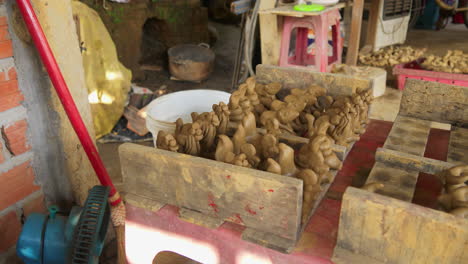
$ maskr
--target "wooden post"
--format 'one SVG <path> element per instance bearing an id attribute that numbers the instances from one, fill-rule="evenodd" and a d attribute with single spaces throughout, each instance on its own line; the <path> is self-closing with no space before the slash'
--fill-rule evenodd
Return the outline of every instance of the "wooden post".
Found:
<path id="1" fill-rule="evenodd" d="M 383 0 L 374 0 L 376 1 L 372 1 L 370 9 L 369 16 L 367 31 L 366 38 L 366 45 L 368 45 L 372 46 L 372 51 L 375 44 L 376 34 L 376 30 L 378 25 L 379 11 L 380 5 L 382 1 Z"/>
<path id="2" fill-rule="evenodd" d="M 360 37 L 361 31 L 362 16 L 363 12 L 364 0 L 354 0 L 353 5 L 352 15 L 351 28 L 349 35 L 348 48 L 346 59 L 346 64 L 351 65 L 356 65 L 357 63 L 359 48 Z"/>

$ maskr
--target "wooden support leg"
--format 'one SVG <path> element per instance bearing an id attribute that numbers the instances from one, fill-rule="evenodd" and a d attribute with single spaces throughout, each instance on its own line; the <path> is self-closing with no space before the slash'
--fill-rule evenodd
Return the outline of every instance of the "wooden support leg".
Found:
<path id="1" fill-rule="evenodd" d="M 363 12 L 364 0 L 354 0 L 352 14 L 351 29 L 349 34 L 348 49 L 346 61 L 346 64 L 355 66 L 357 63 L 359 49 L 361 30 L 362 16 Z"/>

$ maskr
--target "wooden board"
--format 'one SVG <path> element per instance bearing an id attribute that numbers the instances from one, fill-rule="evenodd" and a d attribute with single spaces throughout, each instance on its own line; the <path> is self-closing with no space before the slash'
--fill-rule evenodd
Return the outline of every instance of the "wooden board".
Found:
<path id="1" fill-rule="evenodd" d="M 122 145 L 119 149 L 123 178 L 127 192 L 161 202 L 196 211 L 208 216 L 242 224 L 249 227 L 287 239 L 297 241 L 302 209 L 303 181 L 298 179 L 232 165 L 206 159 L 128 143 Z"/>
<path id="2" fill-rule="evenodd" d="M 384 144 L 384 148 L 389 149 L 420 156 L 424 155 L 426 145 L 429 134 L 430 128 L 430 122 L 428 121 L 398 115 L 395 121 L 391 131 Z"/>
<path id="3" fill-rule="evenodd" d="M 298 68 L 285 68 L 269 65 L 258 65 L 256 69 L 258 83 L 266 83 L 277 82 L 282 83 L 283 89 L 287 89 L 283 93 L 292 88 L 306 88 L 312 85 L 318 85 L 327 89 L 330 94 L 335 95 L 350 95 L 356 92 L 372 89 L 372 81 L 366 78 L 362 78 L 353 76 L 349 76 L 341 74 L 337 74 L 316 72 L 310 70 Z"/>
<path id="4" fill-rule="evenodd" d="M 432 159 L 410 154 L 392 150 L 382 148 L 378 148 L 375 157 L 376 162 L 380 162 L 402 170 L 416 170 L 425 173 L 434 175 L 440 172 L 455 166 L 454 164 L 447 162 Z"/>
<path id="5" fill-rule="evenodd" d="M 468 129 L 456 127 L 453 127 L 450 135 L 450 139 L 447 158 L 447 161 L 456 164 L 468 164 Z"/>
<path id="6" fill-rule="evenodd" d="M 407 79 L 403 93 L 399 113 L 406 116 L 422 119 L 461 126 L 468 126 L 468 87 L 459 86 L 448 84 L 411 79 Z"/>
<path id="7" fill-rule="evenodd" d="M 430 209 L 388 197 L 355 188 L 348 187 L 343 197 L 339 226 L 338 237 L 332 260 L 336 263 L 410 263 L 415 264 L 468 263 L 468 220 L 452 216 L 446 213 Z"/>
<path id="8" fill-rule="evenodd" d="M 396 168 L 390 165 L 386 164 L 382 162 L 376 162 L 371 171 L 365 184 L 372 183 L 383 183 L 384 187 L 376 192 L 377 193 L 405 201 L 410 202 L 412 201 L 413 196 L 419 173 L 419 171 L 415 170 Z"/>
<path id="9" fill-rule="evenodd" d="M 260 14 L 272 14 L 280 16 L 300 17 L 313 16 L 317 16 L 325 13 L 335 9 L 339 9 L 343 8 L 347 4 L 343 3 L 337 3 L 339 4 L 328 6 L 326 6 L 324 10 L 317 12 L 306 12 L 296 11 L 294 10 L 292 5 L 287 5 L 261 11 L 260 10 Z"/>

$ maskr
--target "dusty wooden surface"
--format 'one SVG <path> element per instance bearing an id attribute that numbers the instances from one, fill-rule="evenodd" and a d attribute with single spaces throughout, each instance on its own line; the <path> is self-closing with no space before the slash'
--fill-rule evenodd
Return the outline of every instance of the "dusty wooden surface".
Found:
<path id="1" fill-rule="evenodd" d="M 335 95 L 350 95 L 358 91 L 363 91 L 372 88 L 372 83 L 369 79 L 337 74 L 314 72 L 306 69 L 294 68 L 282 68 L 277 66 L 267 65 L 257 65 L 257 80 L 262 83 L 278 82 L 283 84 L 283 89 L 288 90 L 294 88 L 306 88 L 311 85 L 318 85 L 327 89 L 330 94 Z"/>
<path id="2" fill-rule="evenodd" d="M 202 158 L 181 154 L 133 144 L 123 144 L 119 150 L 122 168 L 123 178 L 127 192 L 161 202 L 193 210 L 208 216 L 234 222 L 288 239 L 297 240 L 302 208 L 303 182 L 298 179 L 245 168 Z"/>
<path id="3" fill-rule="evenodd" d="M 374 183 L 383 183 L 385 187 L 375 192 L 377 193 L 405 201 L 410 202 L 412 201 L 413 196 L 419 173 L 420 172 L 416 170 L 396 168 L 390 165 L 386 164 L 382 162 L 376 162 L 371 171 L 365 184 Z"/>
<path id="4" fill-rule="evenodd" d="M 383 148 L 379 148 L 376 153 L 375 158 L 376 162 L 381 162 L 391 166 L 395 168 L 406 170 L 417 170 L 421 172 L 434 175 L 442 171 L 450 168 L 454 166 L 454 164 L 429 158 L 419 156 Z"/>
<path id="5" fill-rule="evenodd" d="M 468 263 L 468 221 L 445 213 L 366 191 L 349 187 L 343 197 L 337 244 L 335 248 L 333 259 L 334 263 L 406 263 L 425 264 L 432 263 L 436 264 L 445 263 Z"/>
<path id="6" fill-rule="evenodd" d="M 425 81 L 412 79 L 407 79 L 401 102 L 400 113 L 402 115 L 433 121 L 457 125 L 468 125 L 468 87 L 465 87 L 442 83 Z"/>
<path id="7" fill-rule="evenodd" d="M 402 152 L 420 156 L 423 156 L 425 150 L 428 137 L 430 129 L 430 122 L 428 121 L 398 115 L 395 121 L 391 131 L 386 141 L 385 140 L 384 148 L 392 150 L 396 150 Z"/>
<path id="8" fill-rule="evenodd" d="M 456 164 L 468 164 L 468 129 L 465 128 L 453 127 L 450 135 L 450 139 L 448 152 L 447 161 Z"/>

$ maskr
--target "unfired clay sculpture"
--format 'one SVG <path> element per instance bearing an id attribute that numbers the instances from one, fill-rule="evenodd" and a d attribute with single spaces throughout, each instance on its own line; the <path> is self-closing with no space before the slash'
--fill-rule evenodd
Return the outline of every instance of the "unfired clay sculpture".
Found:
<path id="1" fill-rule="evenodd" d="M 180 117 L 176 122 L 176 126 L 175 137 L 177 141 L 181 148 L 181 152 L 192 155 L 197 156 L 200 154 L 200 142 L 203 138 L 203 132 L 199 123 L 194 123 L 184 124 Z"/>
<path id="2" fill-rule="evenodd" d="M 240 155 L 241 146 L 245 144 L 246 142 L 246 132 L 244 127 L 243 124 L 239 124 L 235 133 L 232 140 L 234 145 L 234 154 L 238 155 L 239 153 Z"/>
<path id="3" fill-rule="evenodd" d="M 317 194 L 321 191 L 321 189 L 318 175 L 314 171 L 309 169 L 299 171 L 295 176 L 295 177 L 303 180 L 303 196 L 302 219 L 302 223 L 305 223 L 308 219 L 308 217 L 316 199 Z"/>
<path id="4" fill-rule="evenodd" d="M 283 143 L 278 144 L 279 152 L 278 162 L 281 168 L 281 174 L 284 175 L 289 176 L 293 175 L 296 171 L 297 169 L 294 160 L 294 149 Z"/>
<path id="5" fill-rule="evenodd" d="M 226 134 L 227 132 L 228 127 L 230 119 L 230 115 L 231 113 L 228 106 L 223 102 L 218 103 L 220 104 L 214 104 L 212 108 L 216 115 L 217 115 L 220 122 L 217 131 L 218 134 Z"/>
<path id="6" fill-rule="evenodd" d="M 234 147 L 233 143 L 229 137 L 225 135 L 219 135 L 218 137 L 218 141 L 215 154 L 215 160 L 224 162 L 226 158 L 227 153 L 233 153 L 234 151 Z"/>
<path id="7" fill-rule="evenodd" d="M 266 171 L 272 173 L 277 174 L 281 174 L 281 167 L 276 161 L 271 158 L 268 158 L 266 161 L 266 166 L 265 164 L 266 170 Z"/>
<path id="8" fill-rule="evenodd" d="M 156 143 L 157 148 L 170 151 L 176 152 L 179 150 L 179 146 L 175 138 L 174 139 L 174 135 L 168 133 L 162 130 L 161 129 L 158 133 Z"/>
<path id="9" fill-rule="evenodd" d="M 217 129 L 220 124 L 220 121 L 217 115 L 213 112 L 207 112 L 200 114 L 193 112 L 191 115 L 194 123 L 199 123 L 202 131 L 203 131 L 203 138 L 201 141 L 201 148 L 206 152 L 210 152 L 214 151 L 215 147 L 215 140 L 217 133 Z"/>

